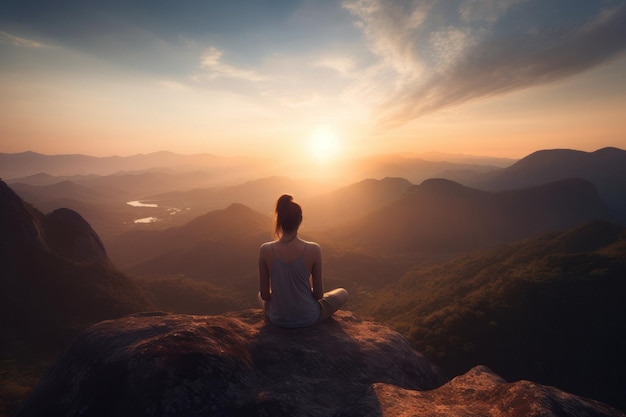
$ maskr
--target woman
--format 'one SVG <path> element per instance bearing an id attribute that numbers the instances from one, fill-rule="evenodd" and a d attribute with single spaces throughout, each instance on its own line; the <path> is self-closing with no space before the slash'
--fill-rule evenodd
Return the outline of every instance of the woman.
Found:
<path id="1" fill-rule="evenodd" d="M 298 230 L 302 220 L 302 209 L 289 195 L 282 195 L 278 200 L 276 206 L 276 214 L 275 235 L 278 239 L 260 246 L 259 257 L 260 290 L 259 299 L 269 320 L 276 325 L 283 327 L 303 327 L 318 323 L 329 317 L 347 301 L 348 294 L 345 289 L 339 288 L 324 294 L 322 275 L 322 259 L 321 250 L 318 244 L 302 240 L 298 236 Z"/>

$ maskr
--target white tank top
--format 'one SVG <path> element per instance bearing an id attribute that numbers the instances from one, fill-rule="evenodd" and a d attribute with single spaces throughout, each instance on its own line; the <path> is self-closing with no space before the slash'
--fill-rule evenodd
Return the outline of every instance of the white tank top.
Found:
<path id="1" fill-rule="evenodd" d="M 273 243 L 271 246 L 274 256 L 270 277 L 270 283 L 272 295 L 267 314 L 271 322 L 278 326 L 285 327 L 301 327 L 313 324 L 318 318 L 320 314 L 320 306 L 318 301 L 314 298 L 309 281 L 310 273 L 305 267 L 303 257 L 307 247 L 306 243 L 301 256 L 292 262 L 283 262 L 275 255 Z"/>

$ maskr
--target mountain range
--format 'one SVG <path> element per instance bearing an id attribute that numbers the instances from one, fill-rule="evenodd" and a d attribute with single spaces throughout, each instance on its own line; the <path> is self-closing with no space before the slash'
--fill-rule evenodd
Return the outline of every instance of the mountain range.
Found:
<path id="1" fill-rule="evenodd" d="M 600 197 L 591 183 L 580 179 L 570 179 L 523 189 L 494 192 L 483 191 L 467 187 L 445 179 L 431 179 L 412 187 L 397 200 L 337 230 L 334 235 L 337 239 L 388 252 L 420 251 L 441 252 L 455 252 L 483 248 L 532 236 L 549 230 L 564 230 L 594 219 L 614 220 L 616 216 Z"/>
<path id="2" fill-rule="evenodd" d="M 563 150 L 538 152 L 507 168 L 492 167 L 485 172 L 464 170 L 457 181 L 435 177 L 416 184 L 402 177 L 371 178 L 329 190 L 327 184 L 273 176 L 229 185 L 193 189 L 176 187 L 188 173 L 169 173 L 161 170 L 93 176 L 53 177 L 43 174 L 9 183 L 0 182 L 0 337 L 2 357 L 11 360 L 21 351 L 56 352 L 75 332 L 96 321 L 154 308 L 193 314 L 213 314 L 254 306 L 258 283 L 256 259 L 259 244 L 272 238 L 272 212 L 275 199 L 283 192 L 291 193 L 303 204 L 304 220 L 300 236 L 323 245 L 326 287 L 345 286 L 352 295 L 347 308 L 393 325 L 412 340 L 416 347 L 453 375 L 464 372 L 475 363 L 486 364 L 508 379 L 530 378 L 626 408 L 620 400 L 624 362 L 623 282 L 626 248 L 619 195 L 624 183 L 622 151 L 609 148 L 592 153 Z M 133 224 L 132 219 L 170 207 L 186 200 L 197 207 L 154 224 Z M 127 200 L 140 200 L 158 203 L 159 207 L 128 207 Z M 141 190 L 158 193 L 136 195 Z M 525 174 L 534 181 L 523 182 Z"/>
<path id="3" fill-rule="evenodd" d="M 447 180 L 433 179 L 416 186 L 400 179 L 366 180 L 329 195 L 342 197 L 331 209 L 327 204 L 334 200 L 319 198 L 317 209 L 313 203 L 313 214 L 322 207 L 339 215 L 346 212 L 354 218 L 351 222 L 328 229 L 309 227 L 306 220 L 308 210 L 304 204 L 305 220 L 302 227 L 303 237 L 312 234 L 324 247 L 330 275 L 336 277 L 340 284 L 351 286 L 353 282 L 368 281 L 371 286 L 375 280 L 369 278 L 374 270 L 379 277 L 389 267 L 385 282 L 391 282 L 416 260 L 416 253 L 428 253 L 430 257 L 439 257 L 514 241 L 554 230 L 565 230 L 596 219 L 613 220 L 612 213 L 599 197 L 591 184 L 582 180 L 568 180 L 526 189 L 494 193 L 477 190 Z M 271 239 L 272 218 L 241 204 L 233 204 L 225 209 L 211 211 L 181 226 L 160 230 L 137 230 L 124 233 L 106 240 L 109 253 L 114 262 L 128 272 L 141 276 L 150 276 L 179 274 L 221 286 L 254 288 L 256 284 L 256 258 L 259 244 Z M 371 212 L 358 203 L 376 200 L 380 204 L 370 203 Z M 343 271 L 344 277 L 335 275 L 332 271 Z M 368 270 L 363 271 L 362 265 L 369 265 Z M 347 208 L 353 206 L 359 207 L 351 211 Z"/>
<path id="4" fill-rule="evenodd" d="M 30 151 L 19 153 L 0 153 L 0 174 L 6 179 L 13 179 L 35 175 L 43 173 L 54 176 L 93 175 L 105 176 L 126 171 L 159 170 L 184 172 L 207 169 L 222 173 L 227 172 L 239 172 L 244 173 L 249 170 L 250 160 L 244 159 L 226 158 L 209 154 L 183 155 L 165 151 L 146 154 L 140 154 L 123 157 L 119 156 L 99 157 L 77 154 L 55 155 L 46 155 Z"/>
<path id="5" fill-rule="evenodd" d="M 593 152 L 586 152 L 568 149 L 540 150 L 529 155 L 508 167 L 486 173 L 467 181 L 459 178 L 459 182 L 476 188 L 494 191 L 530 187 L 569 178 L 579 178 L 587 180 L 594 185 L 603 199 L 626 221 L 626 151 L 618 148 L 603 148 Z"/>
<path id="6" fill-rule="evenodd" d="M 167 152 L 159 152 L 121 157 L 120 156 L 98 157 L 77 154 L 63 155 L 46 155 L 33 152 L 0 153 L 0 175 L 7 181 L 12 183 L 25 177 L 39 176 L 43 173 L 54 176 L 96 175 L 105 176 L 127 172 L 149 172 L 179 173 L 195 171 L 202 171 L 212 176 L 216 186 L 233 184 L 286 172 L 299 172 L 294 176 L 315 178 L 310 172 L 302 172 L 298 167 L 299 163 L 288 165 L 278 165 L 259 158 L 242 158 L 224 157 L 208 154 L 184 155 Z M 347 158 L 339 162 L 344 166 L 344 179 L 339 181 L 344 184 L 358 181 L 364 178 L 402 177 L 414 182 L 418 182 L 448 170 L 465 170 L 476 173 L 484 173 L 516 162 L 512 159 L 448 154 L 425 154 L 408 156 L 386 155 L 362 158 Z"/>
<path id="7" fill-rule="evenodd" d="M 604 148 L 593 152 L 559 149 L 538 151 L 502 167 L 505 161 L 496 159 L 459 159 L 453 155 L 434 155 L 442 160 L 430 161 L 414 157 L 380 157 L 362 161 L 353 167 L 350 177 L 362 176 L 353 182 L 339 186 L 313 179 L 308 180 L 278 176 L 228 176 L 219 167 L 228 166 L 229 162 L 210 155 L 182 155 L 159 153 L 129 157 L 94 158 L 80 155 L 0 154 L 0 173 L 18 194 L 46 212 L 63 206 L 79 211 L 105 237 L 122 232 L 131 227 L 135 219 L 151 216 L 160 220 L 148 227 L 155 229 L 181 225 L 211 210 L 222 209 L 233 203 L 241 203 L 263 213 L 271 214 L 275 200 L 281 193 L 290 193 L 304 205 L 307 222 L 312 226 L 337 225 L 365 214 L 390 202 L 412 185 L 434 178 L 445 178 L 472 188 L 493 192 L 527 188 L 573 178 L 583 179 L 594 185 L 600 196 L 618 216 L 621 222 L 626 222 L 626 151 L 614 148 Z M 141 200 L 160 205 L 158 209 L 126 207 L 128 200 Z M 51 176 L 40 172 L 51 164 L 62 168 L 68 175 Z M 30 166 L 29 171 L 39 173 L 23 177 L 11 175 Z M 125 168 L 127 172 L 116 170 L 104 175 L 101 167 Z M 362 180 L 379 190 L 365 190 L 367 185 L 358 186 Z M 247 174 L 259 174 L 251 164 Z M 378 183 L 371 180 L 395 178 L 395 186 L 392 179 Z M 99 175 L 88 173 L 89 164 Z M 369 167 L 371 171 L 365 176 L 363 167 Z M 491 162 L 495 165 L 478 165 Z M 170 215 L 172 209 L 178 214 Z"/>

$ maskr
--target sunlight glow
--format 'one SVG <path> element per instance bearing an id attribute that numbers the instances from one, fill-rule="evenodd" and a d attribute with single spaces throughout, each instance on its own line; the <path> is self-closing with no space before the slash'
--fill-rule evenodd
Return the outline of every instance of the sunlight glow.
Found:
<path id="1" fill-rule="evenodd" d="M 311 135 L 309 140 L 308 147 L 310 154 L 316 161 L 325 163 L 330 161 L 337 156 L 340 150 L 340 141 L 338 136 L 334 130 L 328 126 L 318 126 Z"/>

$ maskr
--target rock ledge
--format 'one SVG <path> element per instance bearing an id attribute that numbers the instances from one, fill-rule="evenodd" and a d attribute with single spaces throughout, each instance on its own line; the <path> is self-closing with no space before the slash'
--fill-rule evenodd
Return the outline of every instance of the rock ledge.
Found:
<path id="1" fill-rule="evenodd" d="M 601 404 L 528 382 L 507 383 L 484 367 L 479 367 L 449 382 L 437 367 L 412 349 L 405 338 L 388 328 L 341 311 L 333 318 L 317 326 L 299 329 L 280 329 L 266 322 L 260 310 L 245 310 L 217 316 L 195 316 L 160 313 L 143 313 L 96 324 L 79 335 L 24 403 L 17 416 L 256 416 L 459 416 L 464 415 L 505 416 L 624 416 L 619 412 Z"/>

